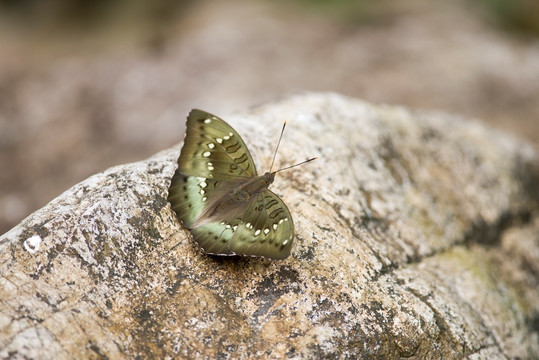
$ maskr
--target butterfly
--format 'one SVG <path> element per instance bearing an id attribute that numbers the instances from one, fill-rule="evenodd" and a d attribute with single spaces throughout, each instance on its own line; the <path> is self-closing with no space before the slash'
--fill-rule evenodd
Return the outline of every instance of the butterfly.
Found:
<path id="1" fill-rule="evenodd" d="M 290 168 L 283 169 L 258 175 L 251 155 L 243 140 L 235 130 L 223 120 L 216 116 L 194 108 L 187 117 L 185 139 L 169 189 L 168 199 L 174 212 L 186 228 L 190 230 L 193 238 L 202 248 L 205 253 L 216 255 L 235 255 L 258 256 L 274 259 L 285 259 L 290 255 L 294 234 L 294 225 L 289 209 L 277 195 L 267 188 L 273 183 L 276 172 Z"/>

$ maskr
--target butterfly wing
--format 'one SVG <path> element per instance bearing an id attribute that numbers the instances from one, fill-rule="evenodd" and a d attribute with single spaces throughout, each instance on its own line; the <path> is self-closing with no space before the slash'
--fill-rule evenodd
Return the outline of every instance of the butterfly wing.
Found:
<path id="1" fill-rule="evenodd" d="M 266 189 L 261 192 L 249 205 L 242 217 L 242 221 L 237 226 L 232 237 L 230 238 L 229 249 L 234 253 L 240 255 L 260 256 L 273 259 L 283 259 L 289 256 L 292 245 L 294 233 L 294 227 L 291 215 L 287 207 L 278 196 L 271 191 Z"/>
<path id="2" fill-rule="evenodd" d="M 196 109 L 191 111 L 187 118 L 185 139 L 178 162 L 178 167 L 171 181 L 168 199 L 178 217 L 186 227 L 191 229 L 201 219 L 217 204 L 226 197 L 233 189 L 244 181 L 257 175 L 253 160 L 245 144 L 237 132 L 223 120 L 209 113 Z"/>
<path id="3" fill-rule="evenodd" d="M 237 219 L 233 219 L 230 221 L 213 222 L 202 225 L 191 230 L 192 237 L 201 246 L 205 253 L 216 255 L 237 255 L 229 249 L 229 241 L 234 235 L 234 231 L 237 227 L 240 221 Z"/>
<path id="4" fill-rule="evenodd" d="M 249 178 L 257 175 L 255 165 L 247 147 L 237 132 L 223 120 L 214 115 L 200 110 L 195 109 L 190 112 L 187 119 L 185 140 L 178 162 L 178 170 L 185 175 L 188 175 L 212 179 L 233 180 L 240 178 Z"/>
<path id="5" fill-rule="evenodd" d="M 220 184 L 219 180 L 200 178 L 202 177 L 188 176 L 176 171 L 172 179 L 169 190 L 168 199 L 172 208 L 186 228 L 192 228 L 195 223 L 207 209 L 208 198 L 207 194 L 218 191 Z"/>

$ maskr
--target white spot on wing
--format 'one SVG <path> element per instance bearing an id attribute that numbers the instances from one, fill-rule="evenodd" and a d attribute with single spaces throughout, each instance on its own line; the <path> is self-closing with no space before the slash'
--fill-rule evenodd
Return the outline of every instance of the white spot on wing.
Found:
<path id="1" fill-rule="evenodd" d="M 205 123 L 207 124 L 211 123 L 211 119 L 205 119 L 204 122 Z"/>
<path id="2" fill-rule="evenodd" d="M 278 226 L 279 225 L 274 223 L 272 226 L 274 230 L 276 230 Z"/>
<path id="3" fill-rule="evenodd" d="M 209 157 L 211 154 L 211 152 L 207 151 L 202 154 L 204 157 Z"/>
<path id="4" fill-rule="evenodd" d="M 213 149 L 215 146 L 215 144 L 213 143 L 209 143 L 208 146 L 208 148 Z"/>
<path id="5" fill-rule="evenodd" d="M 269 233 L 270 229 L 266 228 L 264 230 L 264 234 L 267 235 Z"/>
<path id="6" fill-rule="evenodd" d="M 39 249 L 40 244 L 42 240 L 40 236 L 36 235 L 33 236 L 24 241 L 23 245 L 25 249 L 26 250 L 32 254 L 38 251 Z"/>
<path id="7" fill-rule="evenodd" d="M 257 229 L 254 234 L 256 236 L 258 236 L 261 232 L 261 230 L 259 229 Z"/>
<path id="8" fill-rule="evenodd" d="M 222 144 L 223 140 L 224 139 L 218 138 L 216 139 L 217 143 Z"/>

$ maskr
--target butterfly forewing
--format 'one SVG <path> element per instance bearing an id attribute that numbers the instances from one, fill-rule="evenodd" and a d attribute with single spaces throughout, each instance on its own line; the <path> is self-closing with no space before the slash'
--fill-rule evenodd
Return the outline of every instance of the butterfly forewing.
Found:
<path id="1" fill-rule="evenodd" d="M 242 219 L 230 241 L 229 247 L 232 252 L 243 255 L 260 256 L 275 259 L 283 259 L 289 256 L 291 249 L 294 231 L 293 221 L 289 210 L 279 197 L 269 190 L 264 190 L 250 203 Z"/>
<path id="2" fill-rule="evenodd" d="M 232 180 L 252 177 L 257 175 L 255 166 L 248 149 L 242 139 L 234 129 L 220 118 L 200 110 L 192 110 L 188 116 L 185 140 L 178 163 L 178 168 L 183 174 L 188 175 L 213 179 Z"/>

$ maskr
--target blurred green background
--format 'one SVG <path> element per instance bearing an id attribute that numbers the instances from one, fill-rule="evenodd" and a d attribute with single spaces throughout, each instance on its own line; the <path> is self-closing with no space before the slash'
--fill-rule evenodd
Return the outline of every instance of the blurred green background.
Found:
<path id="1" fill-rule="evenodd" d="M 539 144 L 539 0 L 392 0 L 370 1 L 335 0 L 255 1 L 241 0 L 159 1 L 0 0 L 0 202 L 0 234 L 77 182 L 112 165 L 139 160 L 181 141 L 185 118 L 190 109 L 196 107 L 221 115 L 302 90 L 333 91 L 375 102 L 449 111 L 480 119 L 510 133 Z"/>

